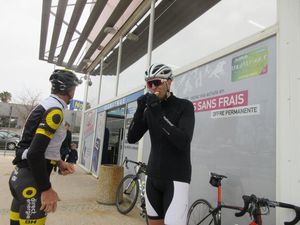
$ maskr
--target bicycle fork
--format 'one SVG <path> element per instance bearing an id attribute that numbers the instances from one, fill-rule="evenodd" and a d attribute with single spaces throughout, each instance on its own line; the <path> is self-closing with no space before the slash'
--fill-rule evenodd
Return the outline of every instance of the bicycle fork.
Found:
<path id="1" fill-rule="evenodd" d="M 139 182 L 140 196 L 140 206 L 142 210 L 141 209 L 140 216 L 142 216 L 144 218 L 145 218 L 147 214 L 146 210 L 145 195 L 145 181 L 143 181 L 140 179 L 137 181 Z"/>

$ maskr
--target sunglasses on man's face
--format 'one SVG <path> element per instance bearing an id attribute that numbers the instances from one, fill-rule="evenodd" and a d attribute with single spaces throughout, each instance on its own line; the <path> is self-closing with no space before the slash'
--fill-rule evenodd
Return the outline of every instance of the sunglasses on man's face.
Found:
<path id="1" fill-rule="evenodd" d="M 157 80 L 153 80 L 147 81 L 147 86 L 148 88 L 152 88 L 153 84 L 155 87 L 161 86 L 160 85 L 165 82 L 165 80 L 159 79 L 155 79 Z"/>

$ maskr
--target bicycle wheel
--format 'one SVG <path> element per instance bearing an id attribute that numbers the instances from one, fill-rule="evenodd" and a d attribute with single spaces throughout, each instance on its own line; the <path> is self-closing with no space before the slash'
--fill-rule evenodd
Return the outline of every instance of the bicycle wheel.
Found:
<path id="1" fill-rule="evenodd" d="M 187 223 L 187 225 L 200 225 L 198 224 L 205 225 L 217 225 L 216 220 L 215 214 L 210 214 L 210 213 L 213 209 L 210 203 L 204 199 L 198 199 L 192 204 L 188 212 Z"/>
<path id="2" fill-rule="evenodd" d="M 136 203 L 138 197 L 139 191 L 139 186 L 138 181 L 136 177 L 136 175 L 126 175 L 121 181 L 118 187 L 116 195 L 116 206 L 118 211 L 123 214 L 126 214 L 132 210 Z"/>

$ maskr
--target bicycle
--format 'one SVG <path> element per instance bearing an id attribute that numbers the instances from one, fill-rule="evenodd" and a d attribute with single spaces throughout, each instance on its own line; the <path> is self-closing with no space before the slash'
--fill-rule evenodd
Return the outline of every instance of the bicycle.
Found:
<path id="1" fill-rule="evenodd" d="M 146 166 L 146 164 L 142 162 L 138 162 L 130 160 L 126 157 L 124 160 L 123 165 L 125 164 L 126 168 L 128 168 L 128 162 L 135 164 L 135 169 L 136 173 L 127 175 L 122 179 L 117 189 L 116 198 L 116 205 L 117 209 L 120 213 L 125 214 L 129 213 L 134 207 L 137 201 L 138 197 L 139 195 L 140 197 L 140 205 L 141 211 L 140 215 L 146 220 L 146 224 L 148 225 L 148 219 L 146 210 L 145 199 L 144 194 L 145 196 L 145 182 L 143 181 L 141 176 L 146 173 L 147 164 Z"/>
<path id="2" fill-rule="evenodd" d="M 242 211 L 243 207 L 227 205 L 226 204 L 222 204 L 222 179 L 227 178 L 226 176 L 217 174 L 212 172 L 210 174 L 210 180 L 209 182 L 212 186 L 217 187 L 217 206 L 218 207 L 214 208 L 212 206 L 207 200 L 203 199 L 199 199 L 194 202 L 189 209 L 188 214 L 187 221 L 187 225 L 221 225 L 221 214 L 222 208 L 232 209 L 233 210 Z"/>
<path id="3" fill-rule="evenodd" d="M 189 209 L 188 214 L 187 225 L 195 225 L 193 224 L 202 225 L 221 225 L 221 209 L 226 208 L 236 210 L 240 212 L 235 213 L 235 216 L 239 217 L 243 216 L 246 212 L 250 215 L 251 219 L 252 219 L 249 225 L 262 225 L 262 220 L 261 216 L 269 213 L 269 207 L 280 207 L 294 209 L 296 213 L 296 217 L 292 221 L 283 223 L 286 225 L 293 225 L 297 223 L 300 219 L 300 208 L 296 206 L 290 204 L 279 202 L 273 201 L 263 198 L 258 198 L 254 195 L 249 196 L 245 195 L 243 197 L 244 203 L 244 207 L 226 205 L 222 203 L 222 185 L 221 180 L 228 177 L 214 173 L 210 173 L 210 180 L 209 182 L 212 186 L 217 187 L 217 207 L 213 208 L 207 200 L 203 199 L 199 199 L 194 202 Z M 262 211 L 266 211 L 268 213 L 262 213 Z"/>
<path id="4" fill-rule="evenodd" d="M 294 219 L 292 221 L 288 222 L 284 222 L 285 225 L 293 225 L 298 223 L 300 219 L 300 207 L 294 205 L 281 202 L 273 201 L 270 200 L 265 198 L 259 198 L 253 194 L 249 196 L 247 195 L 242 196 L 244 203 L 244 209 L 240 212 L 235 214 L 235 216 L 239 217 L 243 216 L 247 211 L 252 219 L 252 223 L 251 221 L 250 225 L 262 225 L 263 223 L 262 219 L 262 215 L 266 215 L 270 213 L 270 207 L 272 208 L 279 207 L 292 209 L 294 210 L 296 215 Z"/>

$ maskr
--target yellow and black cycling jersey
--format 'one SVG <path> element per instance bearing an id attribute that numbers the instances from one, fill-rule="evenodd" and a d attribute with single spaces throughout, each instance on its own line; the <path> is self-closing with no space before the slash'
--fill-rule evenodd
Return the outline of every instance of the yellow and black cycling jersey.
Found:
<path id="1" fill-rule="evenodd" d="M 64 115 L 64 109 L 67 107 L 65 103 L 55 95 L 51 95 L 32 110 L 26 121 L 22 134 L 21 140 L 18 145 L 17 149 L 16 156 L 13 162 L 15 164 L 20 168 L 27 167 L 29 166 L 35 179 L 38 187 L 40 191 L 46 190 L 51 187 L 49 177 L 52 167 L 50 163 L 52 161 L 56 161 L 60 160 L 60 147 L 66 135 L 66 131 L 63 125 Z"/>

